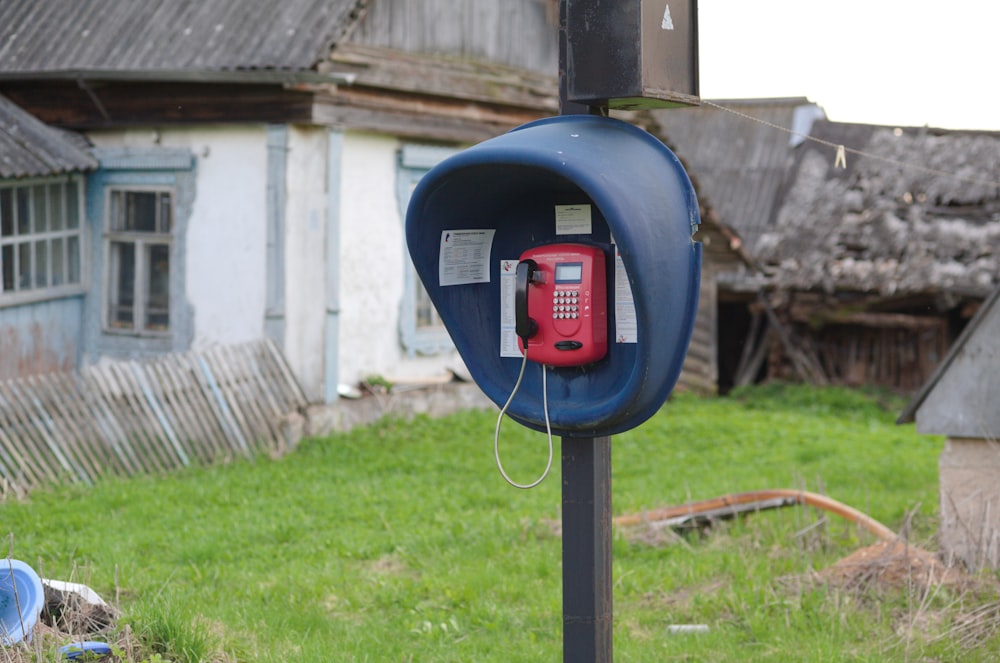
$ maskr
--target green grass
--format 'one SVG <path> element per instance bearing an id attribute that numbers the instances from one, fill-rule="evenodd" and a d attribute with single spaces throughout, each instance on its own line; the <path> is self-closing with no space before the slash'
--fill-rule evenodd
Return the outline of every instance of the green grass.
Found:
<path id="1" fill-rule="evenodd" d="M 0 504 L 2 531 L 12 533 L 14 556 L 40 565 L 45 576 L 64 578 L 73 568 L 108 599 L 118 591 L 125 622 L 167 659 L 182 661 L 561 661 L 561 543 L 551 524 L 559 519 L 560 487 L 558 452 L 551 477 L 534 491 L 516 491 L 501 480 L 492 459 L 493 412 L 464 412 L 439 420 L 385 421 L 350 433 L 307 441 L 283 460 L 251 462 L 37 493 L 26 502 Z M 614 541 L 615 661 L 749 660 L 772 661 L 992 660 L 1000 645 L 995 637 L 972 649 L 960 649 L 952 637 L 933 642 L 975 598 L 944 590 L 926 600 L 904 591 L 857 597 L 808 582 L 811 573 L 874 541 L 846 523 L 799 507 L 752 515 L 703 535 L 648 542 L 617 532 Z M 778 387 L 748 389 L 724 400 L 678 396 L 648 423 L 613 439 L 613 500 L 616 514 L 762 488 L 807 488 L 850 504 L 895 529 L 912 519 L 914 541 L 930 546 L 937 507 L 937 459 L 943 441 L 892 424 L 901 402 L 886 410 L 872 397 L 845 390 Z M 502 449 L 508 472 L 524 482 L 533 478 L 546 462 L 545 438 L 508 422 L 503 428 Z M 669 635 L 668 624 L 708 624 L 705 635 Z M 921 629 L 906 629 L 919 615 Z"/>

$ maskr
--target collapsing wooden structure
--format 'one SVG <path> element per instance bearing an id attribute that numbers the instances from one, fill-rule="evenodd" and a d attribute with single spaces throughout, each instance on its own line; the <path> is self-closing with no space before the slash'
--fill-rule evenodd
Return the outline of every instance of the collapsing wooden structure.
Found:
<path id="1" fill-rule="evenodd" d="M 21 495 L 38 486 L 60 482 L 93 483 L 103 476 L 167 471 L 194 464 L 205 464 L 261 454 L 279 455 L 292 448 L 302 435 L 302 414 L 308 402 L 284 359 L 270 340 L 172 355 L 147 360 L 106 362 L 74 372 L 49 373 L 0 382 L 0 483 L 3 495 Z"/>
<path id="2" fill-rule="evenodd" d="M 719 391 L 760 379 L 796 379 L 821 384 L 878 385 L 911 394 L 925 382 L 988 294 L 1000 281 L 1000 133 L 889 127 L 828 122 L 819 108 L 800 98 L 707 103 L 702 109 L 658 115 L 664 133 L 688 162 L 701 195 L 711 201 L 722 223 L 734 230 L 755 267 L 711 275 L 717 286 Z M 838 146 L 845 146 L 843 161 L 838 158 Z"/>
<path id="3" fill-rule="evenodd" d="M 810 135 L 822 142 L 803 143 L 771 230 L 762 235 L 755 254 L 769 275 L 772 306 L 799 343 L 798 350 L 812 360 L 821 375 L 832 382 L 851 385 L 876 384 L 912 393 L 929 377 L 966 324 L 1000 279 L 1000 154 L 1000 135 L 980 132 L 954 132 L 844 124 L 821 121 L 815 124 Z M 850 145 L 869 156 L 852 154 L 843 168 L 830 145 Z M 782 364 L 771 365 L 778 373 Z"/>

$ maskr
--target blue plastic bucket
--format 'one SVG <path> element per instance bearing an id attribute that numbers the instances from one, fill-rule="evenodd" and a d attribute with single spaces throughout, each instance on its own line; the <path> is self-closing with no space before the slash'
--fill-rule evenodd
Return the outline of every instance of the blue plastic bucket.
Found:
<path id="1" fill-rule="evenodd" d="M 0 645 L 9 645 L 25 640 L 29 640 L 44 604 L 44 591 L 40 578 L 32 568 L 22 561 L 7 558 L 0 560 Z"/>

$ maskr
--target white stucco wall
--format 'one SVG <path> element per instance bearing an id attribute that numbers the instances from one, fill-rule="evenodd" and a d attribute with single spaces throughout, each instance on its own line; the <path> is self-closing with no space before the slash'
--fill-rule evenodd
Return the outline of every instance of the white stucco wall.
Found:
<path id="1" fill-rule="evenodd" d="M 195 308 L 193 349 L 219 344 L 237 343 L 262 338 L 266 279 L 266 131 L 262 127 L 218 129 L 208 132 L 172 131 L 164 136 L 164 143 L 173 146 L 189 145 L 198 156 L 197 191 L 186 240 L 186 281 L 189 300 Z"/>
<path id="2" fill-rule="evenodd" d="M 326 185 L 328 162 L 328 129 L 319 127 L 289 127 L 286 168 L 285 248 L 285 325 L 284 350 L 291 366 L 309 397 L 318 400 L 323 394 L 325 363 L 324 338 L 325 334 L 327 205 Z"/>
<path id="3" fill-rule="evenodd" d="M 461 360 L 455 351 L 431 357 L 408 357 L 401 343 L 399 317 L 404 284 L 404 270 L 408 265 L 405 253 L 403 218 L 399 208 L 396 186 L 399 138 L 350 132 L 344 137 L 341 167 L 342 172 L 340 205 L 341 263 L 339 378 L 341 383 L 354 384 L 374 374 L 393 380 L 411 380 L 442 375 L 449 369 L 464 370 Z"/>
<path id="4" fill-rule="evenodd" d="M 265 299 L 266 251 L 266 131 L 263 125 L 256 126 L 146 129 L 91 134 L 90 139 L 99 147 L 181 147 L 189 149 L 196 157 L 196 194 L 183 246 L 184 254 L 186 295 L 194 310 L 194 328 L 193 349 L 262 338 Z"/>

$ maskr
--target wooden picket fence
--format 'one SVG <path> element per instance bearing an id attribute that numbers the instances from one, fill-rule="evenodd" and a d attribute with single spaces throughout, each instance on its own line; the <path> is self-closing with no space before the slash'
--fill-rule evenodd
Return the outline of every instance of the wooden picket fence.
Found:
<path id="1" fill-rule="evenodd" d="M 268 340 L 181 354 L 166 355 L 149 360 L 105 362 L 74 373 L 53 373 L 0 382 L 0 494 L 21 496 L 39 485 L 70 482 L 93 483 L 102 476 L 158 473 L 198 463 L 205 464 L 260 454 L 281 454 L 297 442 L 298 427 L 292 425 L 308 403 L 280 351 Z"/>

